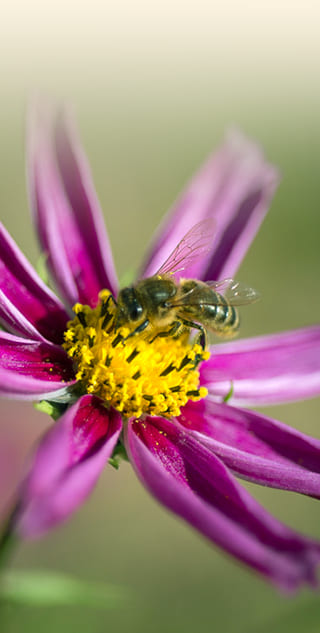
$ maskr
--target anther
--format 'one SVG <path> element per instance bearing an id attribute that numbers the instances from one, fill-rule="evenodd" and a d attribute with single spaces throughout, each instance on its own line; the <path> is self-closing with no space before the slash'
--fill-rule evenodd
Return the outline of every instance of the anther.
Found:
<path id="1" fill-rule="evenodd" d="M 101 328 L 103 329 L 107 328 L 106 327 L 109 323 L 112 318 L 112 314 L 111 314 L 108 312 L 106 312 L 106 313 L 103 320 Z"/>
<path id="2" fill-rule="evenodd" d="M 160 376 L 164 377 L 168 375 L 174 370 L 177 368 L 172 364 L 174 363 L 170 363 L 170 365 L 164 370 L 160 373 Z"/>
<path id="3" fill-rule="evenodd" d="M 180 371 L 192 360 L 186 355 L 182 360 L 180 365 L 178 369 L 178 371 Z"/>
<path id="4" fill-rule="evenodd" d="M 134 349 L 131 353 L 126 360 L 128 362 L 126 363 L 131 363 L 134 359 L 139 353 L 140 352 L 136 349 Z"/>
<path id="5" fill-rule="evenodd" d="M 118 334 L 112 342 L 112 346 L 113 348 L 117 346 L 123 339 L 123 337 L 119 332 Z"/>
<path id="6" fill-rule="evenodd" d="M 200 354 L 196 354 L 194 360 L 194 367 L 196 368 L 203 359 L 204 359 L 202 355 Z"/>
<path id="7" fill-rule="evenodd" d="M 80 310 L 77 314 L 77 316 L 82 326 L 85 328 L 87 325 L 85 314 L 81 311 Z"/>
<path id="8" fill-rule="evenodd" d="M 107 299 L 108 300 L 102 301 L 100 312 L 100 316 L 102 317 L 105 316 L 108 310 L 108 306 L 111 299 L 111 295 L 109 295 Z M 111 318 L 111 315 L 110 316 Z"/>

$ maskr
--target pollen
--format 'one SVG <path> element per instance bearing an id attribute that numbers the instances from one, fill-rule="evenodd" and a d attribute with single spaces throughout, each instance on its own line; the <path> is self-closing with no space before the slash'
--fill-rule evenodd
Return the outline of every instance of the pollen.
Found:
<path id="1" fill-rule="evenodd" d="M 86 305 L 76 304 L 73 309 L 76 317 L 70 322 L 64 336 L 64 348 L 73 360 L 77 379 L 80 383 L 84 392 L 96 395 L 103 399 L 108 406 L 114 406 L 126 419 L 133 416 L 139 417 L 144 414 L 168 417 L 179 415 L 181 407 L 190 400 L 197 401 L 207 396 L 207 390 L 203 387 L 199 387 L 199 363 L 209 358 L 209 352 L 202 349 L 201 345 L 191 340 L 187 331 L 177 338 L 170 336 L 156 336 L 154 332 L 147 337 L 144 333 L 131 335 L 132 331 L 126 326 L 115 329 L 114 325 L 116 308 L 110 291 L 104 290 L 99 295 L 100 303 L 93 309 Z"/>

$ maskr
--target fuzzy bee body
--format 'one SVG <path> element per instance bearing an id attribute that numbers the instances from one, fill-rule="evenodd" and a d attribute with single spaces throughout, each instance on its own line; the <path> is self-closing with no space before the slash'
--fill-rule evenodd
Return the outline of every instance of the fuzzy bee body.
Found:
<path id="1" fill-rule="evenodd" d="M 217 292 L 208 284 L 194 280 L 184 280 L 181 284 L 181 298 L 183 305 L 182 309 L 184 318 L 192 319 L 201 323 L 204 327 L 209 329 L 219 336 L 230 337 L 235 336 L 238 332 L 240 321 L 238 310 L 228 302 L 228 301 L 222 294 Z M 186 294 L 185 301 L 182 296 Z"/>
<path id="2" fill-rule="evenodd" d="M 130 337 L 143 332 L 147 335 L 156 336 L 179 336 L 187 330 L 195 329 L 200 331 L 200 342 L 204 348 L 206 344 L 206 329 L 219 336 L 230 338 L 237 334 L 239 327 L 239 315 L 235 306 L 251 303 L 258 298 L 258 293 L 251 288 L 231 279 L 219 281 L 199 281 L 195 279 L 174 278 L 176 274 L 192 265 L 196 259 L 205 253 L 212 238 L 213 223 L 207 220 L 194 226 L 183 238 L 155 275 L 140 280 L 134 285 L 120 290 L 116 304 L 115 324 L 117 328 L 126 325 L 131 329 Z"/>
<path id="3" fill-rule="evenodd" d="M 188 329 L 190 330 L 194 328 L 201 332 L 201 342 L 204 348 L 206 341 L 205 330 L 209 330 L 219 336 L 228 338 L 236 335 L 239 327 L 239 316 L 238 312 L 221 293 L 216 292 L 208 283 L 192 280 L 181 280 L 177 282 L 169 278 L 157 275 L 140 281 L 134 286 L 122 289 L 118 296 L 116 314 L 116 327 L 127 325 L 134 328 L 130 336 L 143 332 L 147 335 L 166 336 L 179 336 Z"/>

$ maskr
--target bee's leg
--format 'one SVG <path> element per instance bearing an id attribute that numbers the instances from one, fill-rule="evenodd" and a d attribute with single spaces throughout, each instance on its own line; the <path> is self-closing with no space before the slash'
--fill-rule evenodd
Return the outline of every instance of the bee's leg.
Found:
<path id="1" fill-rule="evenodd" d="M 206 332 L 204 328 L 201 324 L 186 320 L 186 319 L 181 318 L 181 322 L 186 326 L 189 328 L 194 328 L 199 330 L 200 332 L 198 339 L 199 339 L 199 343 L 204 351 L 205 347 L 206 349 L 207 341 Z"/>
<path id="2" fill-rule="evenodd" d="M 167 330 L 158 332 L 151 340 L 150 343 L 152 343 L 155 339 L 159 337 L 163 337 L 174 336 L 178 331 L 181 327 L 181 321 L 174 321 L 170 328 Z"/>
<path id="3" fill-rule="evenodd" d="M 148 326 L 150 322 L 147 318 L 145 321 L 144 321 L 134 330 L 126 337 L 122 340 L 125 341 L 134 336 L 144 331 Z"/>

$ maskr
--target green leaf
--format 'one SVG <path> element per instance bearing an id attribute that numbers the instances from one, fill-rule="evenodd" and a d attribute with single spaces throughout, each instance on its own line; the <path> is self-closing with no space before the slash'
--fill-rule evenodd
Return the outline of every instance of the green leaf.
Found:
<path id="1" fill-rule="evenodd" d="M 233 395 L 234 391 L 234 386 L 232 381 L 231 380 L 231 384 L 229 392 L 224 396 L 223 401 L 225 403 L 226 403 L 230 400 Z"/>
<path id="2" fill-rule="evenodd" d="M 51 401 L 42 400 L 42 401 L 34 403 L 34 408 L 37 410 L 50 416 L 56 421 L 64 412 L 66 408 L 65 403 L 49 402 Z"/>
<path id="3" fill-rule="evenodd" d="M 8 603 L 21 604 L 40 607 L 61 606 L 83 606 L 107 609 L 122 606 L 126 598 L 126 591 L 122 588 L 103 583 L 92 582 L 79 579 L 56 572 L 44 570 L 12 570 L 3 575 L 0 582 L 0 600 Z"/>
<path id="4" fill-rule="evenodd" d="M 128 462 L 129 460 L 125 447 L 120 440 L 118 442 L 113 452 L 112 457 L 108 459 L 109 464 L 115 468 L 117 470 L 119 469 L 121 461 L 124 460 Z"/>

